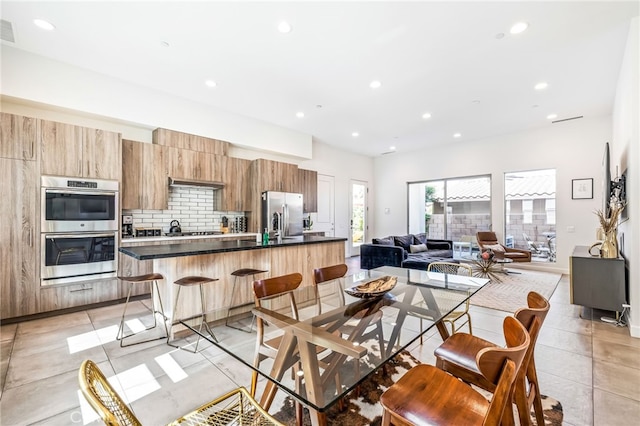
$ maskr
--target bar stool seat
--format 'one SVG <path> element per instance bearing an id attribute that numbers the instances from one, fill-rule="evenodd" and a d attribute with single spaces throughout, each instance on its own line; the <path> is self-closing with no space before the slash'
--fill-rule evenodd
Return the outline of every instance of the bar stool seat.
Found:
<path id="1" fill-rule="evenodd" d="M 187 276 L 174 281 L 174 285 L 178 285 L 178 290 L 176 294 L 173 311 L 172 327 L 182 320 L 188 320 L 197 317 L 197 315 L 187 318 L 181 318 L 177 316 L 177 308 L 182 287 L 199 286 L 199 290 L 201 306 L 201 311 L 200 315 L 201 320 L 198 332 L 198 336 L 194 350 L 192 351 L 183 347 L 172 344 L 170 340 L 170 336 L 167 336 L 167 344 L 173 347 L 189 351 L 190 352 L 197 353 L 199 344 L 201 337 L 200 333 L 201 333 L 203 326 L 215 342 L 218 341 L 213 332 L 210 328 L 206 320 L 206 307 L 204 295 L 204 284 L 218 281 L 218 278 L 212 278 L 201 276 Z"/>
<path id="2" fill-rule="evenodd" d="M 264 270 L 252 268 L 242 268 L 234 271 L 230 274 L 234 277 L 230 304 L 225 322 L 225 325 L 232 328 L 251 333 L 253 329 L 253 325 L 255 321 L 255 317 L 253 317 L 250 325 L 248 330 L 245 328 L 233 325 L 229 321 L 230 316 L 232 308 L 233 309 L 255 304 L 252 301 L 245 303 L 234 305 L 234 299 L 236 292 L 236 286 L 238 278 L 244 278 L 246 282 L 247 277 L 251 276 L 253 282 L 255 279 L 255 275 L 268 272 L 267 270 Z"/>
<path id="3" fill-rule="evenodd" d="M 166 323 L 167 319 L 164 310 L 158 286 L 157 281 L 164 279 L 164 276 L 158 273 L 150 273 L 136 276 L 118 276 L 119 280 L 129 283 L 129 287 L 127 296 L 116 339 L 120 341 L 120 346 L 125 347 L 156 340 L 164 339 L 168 337 L 168 331 Z M 143 304 L 153 315 L 153 325 L 138 331 L 134 331 L 130 334 L 124 335 L 125 318 L 131 295 L 134 285 L 150 283 L 151 302 L 155 305 L 156 297 L 158 302 L 159 310 L 154 307 L 149 307 Z M 124 340 L 136 334 L 153 329 L 158 326 L 156 314 L 162 315 L 162 321 L 165 331 L 165 335 L 146 339 L 132 343 L 124 344 Z"/>

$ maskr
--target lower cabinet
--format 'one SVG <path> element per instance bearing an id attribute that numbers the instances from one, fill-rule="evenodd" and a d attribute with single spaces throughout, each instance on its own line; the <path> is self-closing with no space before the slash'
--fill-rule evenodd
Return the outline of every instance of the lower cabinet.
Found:
<path id="1" fill-rule="evenodd" d="M 120 298 L 118 280 L 114 278 L 113 279 L 92 281 L 75 284 L 46 287 L 41 287 L 40 292 L 40 310 L 43 312 L 75 307 L 119 299 Z"/>
<path id="2" fill-rule="evenodd" d="M 610 259 L 591 256 L 586 246 L 576 246 L 570 258 L 570 277 L 571 303 L 587 307 L 611 311 L 622 311 L 622 304 L 628 302 L 626 286 L 625 269 L 625 262 L 623 258 Z"/>

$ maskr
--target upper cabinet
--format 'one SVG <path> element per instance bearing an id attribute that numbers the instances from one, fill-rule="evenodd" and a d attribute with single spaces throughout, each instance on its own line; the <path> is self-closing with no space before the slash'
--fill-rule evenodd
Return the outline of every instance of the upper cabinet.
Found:
<path id="1" fill-rule="evenodd" d="M 195 151 L 187 149 L 175 148 L 167 146 L 162 147 L 166 149 L 168 164 L 168 173 L 170 177 L 189 179 L 204 181 L 213 181 L 218 182 L 222 181 L 223 175 L 223 171 L 222 156 Z"/>
<path id="2" fill-rule="evenodd" d="M 204 137 L 165 129 L 160 128 L 153 130 L 152 139 L 154 144 L 162 145 L 177 148 L 211 154 L 226 156 L 228 152 L 229 143 L 224 141 Z"/>
<path id="3" fill-rule="evenodd" d="M 0 157 L 23 160 L 35 160 L 37 151 L 36 149 L 37 143 L 37 119 L 5 113 L 0 113 Z"/>
<path id="4" fill-rule="evenodd" d="M 303 197 L 303 212 L 306 213 L 317 212 L 317 172 L 312 170 L 298 169 L 300 186 Z"/>
<path id="5" fill-rule="evenodd" d="M 55 175 L 120 180 L 121 168 L 122 163 L 120 134 L 113 132 L 76 126 L 52 121 L 41 120 L 41 172 L 45 175 Z"/>
<path id="6" fill-rule="evenodd" d="M 166 209 L 168 205 L 168 183 L 170 160 L 172 153 L 169 147 L 127 140 L 123 140 L 122 145 L 123 154 L 122 169 L 122 209 L 153 209 L 157 210 Z"/>
<path id="7" fill-rule="evenodd" d="M 300 192 L 298 169 L 297 165 L 293 164 L 274 161 L 263 159 L 256 159 L 251 164 L 251 178 L 255 191 L 259 197 L 262 191 Z"/>
<path id="8" fill-rule="evenodd" d="M 249 172 L 251 161 L 232 157 L 221 157 L 223 172 L 222 182 L 224 183 L 224 187 L 222 191 L 222 205 L 219 210 L 234 211 L 246 211 L 251 209 L 250 205 L 249 188 L 250 190 L 249 179 Z"/>

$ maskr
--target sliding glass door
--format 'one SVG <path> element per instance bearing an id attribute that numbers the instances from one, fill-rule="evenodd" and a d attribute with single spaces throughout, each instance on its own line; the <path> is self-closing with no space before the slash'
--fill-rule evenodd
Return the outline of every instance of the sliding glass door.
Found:
<path id="1" fill-rule="evenodd" d="M 469 244 L 455 244 L 460 247 L 464 246 L 468 250 L 472 250 L 477 230 L 491 230 L 491 181 L 490 176 L 480 176 L 421 182 L 413 182 L 408 184 L 408 233 L 419 233 L 426 232 L 428 237 L 434 239 L 446 239 Z"/>

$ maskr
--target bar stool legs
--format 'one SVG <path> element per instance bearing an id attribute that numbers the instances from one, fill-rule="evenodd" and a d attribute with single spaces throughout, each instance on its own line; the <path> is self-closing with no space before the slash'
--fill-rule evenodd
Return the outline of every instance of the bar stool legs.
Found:
<path id="1" fill-rule="evenodd" d="M 235 325 L 229 322 L 230 315 L 232 309 L 255 304 L 254 301 L 238 305 L 234 305 L 234 299 L 236 292 L 236 287 L 238 278 L 245 278 L 246 282 L 246 277 L 251 276 L 254 281 L 256 274 L 268 272 L 269 271 L 250 268 L 243 268 L 234 271 L 230 274 L 235 277 L 234 278 L 231 296 L 230 306 L 228 310 L 227 315 L 225 322 L 225 326 L 249 333 L 252 333 L 253 327 L 255 321 L 255 317 L 253 316 L 250 324 L 248 329 Z"/>
<path id="2" fill-rule="evenodd" d="M 167 344 L 173 347 L 185 350 L 189 352 L 197 353 L 203 327 L 215 342 L 218 342 L 217 338 L 209 326 L 206 320 L 206 308 L 203 285 L 210 282 L 218 281 L 218 279 L 198 276 L 190 276 L 179 279 L 173 283 L 179 286 L 178 287 L 174 304 L 173 313 L 172 326 L 182 321 L 196 318 L 198 315 L 187 318 L 180 318 L 176 315 L 180 294 L 183 287 L 198 285 L 201 305 L 200 322 L 195 348 L 192 350 L 171 343 L 169 334 L 167 337 Z"/>
<path id="3" fill-rule="evenodd" d="M 169 334 L 168 329 L 166 324 L 167 318 L 165 314 L 158 286 L 157 280 L 165 279 L 162 275 L 157 273 L 144 274 L 146 275 L 126 277 L 118 277 L 118 279 L 129 283 L 129 287 L 127 297 L 116 337 L 116 340 L 120 341 L 120 347 L 125 347 L 157 340 L 168 338 Z M 150 291 L 152 303 L 155 305 L 155 296 L 158 300 L 159 310 L 154 307 L 150 308 L 143 304 L 152 314 L 154 320 L 153 325 L 127 335 L 124 335 L 125 318 L 132 291 L 134 285 L 140 283 L 149 283 L 151 287 Z M 162 315 L 162 321 L 166 335 L 147 339 L 132 343 L 124 344 L 124 340 L 134 335 L 157 327 L 157 314 Z"/>

